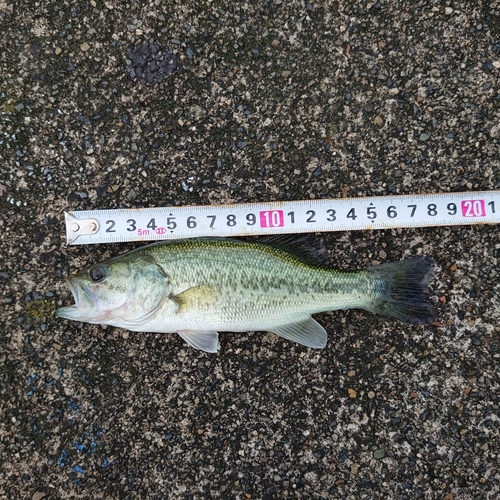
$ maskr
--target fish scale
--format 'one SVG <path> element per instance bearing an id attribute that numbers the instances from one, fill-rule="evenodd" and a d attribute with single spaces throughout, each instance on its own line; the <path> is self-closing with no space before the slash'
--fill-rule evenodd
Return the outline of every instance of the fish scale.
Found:
<path id="1" fill-rule="evenodd" d="M 218 317 L 221 329 L 231 327 L 224 324 L 224 315 L 233 313 L 238 318 L 261 308 L 267 313 L 278 311 L 281 315 L 284 305 L 301 308 L 300 313 L 305 312 L 309 314 L 323 310 L 325 306 L 336 306 L 336 301 L 342 301 L 342 306 L 346 306 L 346 299 L 352 296 L 352 291 L 364 281 L 361 275 L 350 274 L 346 277 L 341 275 L 341 279 L 348 282 L 336 283 L 333 278 L 341 274 L 336 271 L 309 266 L 285 253 L 270 247 L 246 244 L 214 246 L 209 250 L 204 250 L 201 255 L 197 250 L 196 241 L 188 240 L 179 245 L 179 254 L 174 257 L 178 265 L 169 273 L 175 292 L 208 282 L 220 288 L 220 300 L 212 307 L 211 314 Z M 155 258 L 166 270 L 171 266 L 172 258 L 165 258 L 160 246 Z M 232 293 L 241 294 L 238 310 L 234 300 L 230 300 Z M 358 302 L 351 298 L 351 307 L 365 305 L 366 298 Z M 346 292 L 342 293 L 337 292 L 342 284 Z M 209 271 L 209 275 L 202 275 L 205 270 Z M 224 248 L 226 252 L 220 253 L 220 248 Z M 253 289 L 252 294 L 248 293 L 249 288 Z M 322 299 L 319 305 L 317 299 Z M 269 317 L 264 319 L 269 322 Z M 233 324 L 232 328 L 238 327 Z M 250 268 L 252 275 L 248 272 Z"/>

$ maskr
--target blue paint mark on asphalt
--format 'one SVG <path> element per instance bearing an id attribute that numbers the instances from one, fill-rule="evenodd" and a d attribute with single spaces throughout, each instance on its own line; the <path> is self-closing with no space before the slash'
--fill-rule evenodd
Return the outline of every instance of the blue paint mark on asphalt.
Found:
<path id="1" fill-rule="evenodd" d="M 66 464 L 67 457 L 67 453 L 64 449 L 63 451 L 62 449 L 60 457 L 59 456 L 58 461 L 61 467 L 64 467 Z"/>
<path id="2" fill-rule="evenodd" d="M 27 394 L 28 395 L 30 396 L 33 395 L 36 389 L 36 385 L 38 378 L 39 378 L 37 374 L 33 374 L 29 376 L 28 381 L 28 382 L 31 387 Z"/>
<path id="3" fill-rule="evenodd" d="M 74 471 L 81 474 L 85 474 L 85 470 L 82 467 L 78 466 L 74 466 L 73 468 L 73 472 Z"/>
<path id="4" fill-rule="evenodd" d="M 83 452 L 84 448 L 84 445 L 82 443 L 76 442 L 74 443 L 73 443 L 70 445 L 78 449 L 79 452 Z"/>
<path id="5" fill-rule="evenodd" d="M 70 400 L 69 399 L 66 403 L 72 410 L 78 413 L 79 407 L 80 406 L 76 403 Z"/>

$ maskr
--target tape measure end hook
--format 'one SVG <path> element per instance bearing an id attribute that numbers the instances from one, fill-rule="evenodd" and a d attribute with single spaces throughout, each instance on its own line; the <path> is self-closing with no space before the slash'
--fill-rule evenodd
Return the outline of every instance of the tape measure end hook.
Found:
<path id="1" fill-rule="evenodd" d="M 70 212 L 64 212 L 66 231 L 67 244 L 70 245 L 81 235 L 92 235 L 97 233 L 99 229 L 99 224 L 98 220 L 92 218 L 88 219 L 78 219 Z"/>

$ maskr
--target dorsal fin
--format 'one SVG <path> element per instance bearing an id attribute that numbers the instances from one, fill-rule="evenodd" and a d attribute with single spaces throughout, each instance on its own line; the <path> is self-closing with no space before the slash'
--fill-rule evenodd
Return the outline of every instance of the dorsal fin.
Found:
<path id="1" fill-rule="evenodd" d="M 296 257 L 308 265 L 324 265 L 328 260 L 328 256 L 322 252 L 325 248 L 320 239 L 316 235 L 308 233 L 299 235 L 295 234 L 277 235 L 266 236 L 255 241 L 257 243 L 261 243 L 286 252 Z"/>

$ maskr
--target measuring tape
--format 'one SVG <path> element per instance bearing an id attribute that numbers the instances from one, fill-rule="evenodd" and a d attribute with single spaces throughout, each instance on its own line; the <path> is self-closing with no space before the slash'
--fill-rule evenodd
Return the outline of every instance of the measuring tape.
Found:
<path id="1" fill-rule="evenodd" d="M 174 239 L 213 236 L 242 236 L 289 233 L 344 231 L 412 227 L 482 224 L 500 223 L 500 191 L 449 193 L 334 199 L 328 199 L 201 206 L 100 210 L 65 212 L 67 244 L 89 244 Z"/>

